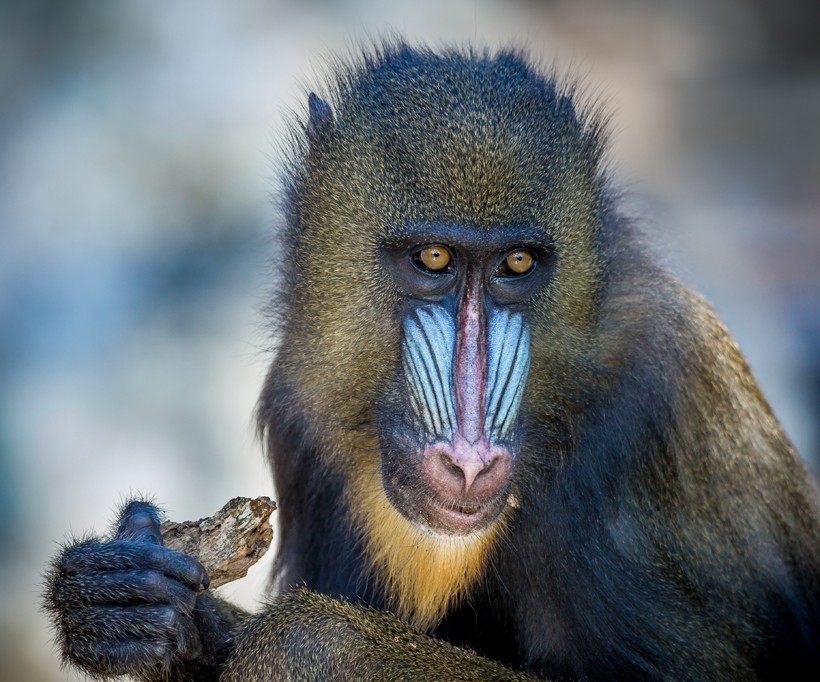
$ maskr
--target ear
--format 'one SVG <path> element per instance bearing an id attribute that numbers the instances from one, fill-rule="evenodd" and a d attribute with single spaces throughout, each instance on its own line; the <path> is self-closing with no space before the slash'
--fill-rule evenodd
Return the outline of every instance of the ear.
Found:
<path id="1" fill-rule="evenodd" d="M 308 98 L 308 103 L 309 117 L 306 126 L 306 132 L 310 141 L 314 140 L 327 128 L 333 124 L 333 115 L 331 107 L 325 101 L 318 97 L 315 93 L 311 92 Z"/>

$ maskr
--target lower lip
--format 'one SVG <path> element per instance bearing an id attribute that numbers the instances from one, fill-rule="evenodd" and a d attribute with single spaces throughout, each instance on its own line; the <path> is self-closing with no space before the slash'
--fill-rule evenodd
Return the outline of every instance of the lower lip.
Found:
<path id="1" fill-rule="evenodd" d="M 450 535 L 468 535 L 489 525 L 489 519 L 491 515 L 489 511 L 494 505 L 486 505 L 471 513 L 466 513 L 441 506 L 433 502 L 428 502 L 425 510 L 428 521 L 433 529 L 438 533 Z"/>

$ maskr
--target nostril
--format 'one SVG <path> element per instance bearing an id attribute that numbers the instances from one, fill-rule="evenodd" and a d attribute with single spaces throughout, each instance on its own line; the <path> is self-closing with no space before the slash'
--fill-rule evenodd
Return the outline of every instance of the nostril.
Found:
<path id="1" fill-rule="evenodd" d="M 439 452 L 439 460 L 444 469 L 451 474 L 461 477 L 464 477 L 464 472 L 461 466 L 450 457 L 448 453 L 444 452 Z"/>
<path id="2" fill-rule="evenodd" d="M 500 456 L 496 456 L 484 465 L 479 472 L 478 475 L 479 476 L 490 474 L 500 460 Z"/>

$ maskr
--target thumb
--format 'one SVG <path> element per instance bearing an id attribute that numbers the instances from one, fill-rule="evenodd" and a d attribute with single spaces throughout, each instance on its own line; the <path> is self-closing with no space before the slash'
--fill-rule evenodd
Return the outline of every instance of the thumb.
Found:
<path id="1" fill-rule="evenodd" d="M 160 513 L 158 508 L 149 502 L 142 500 L 131 500 L 121 510 L 118 518 L 115 539 L 120 540 L 129 540 L 152 543 L 162 545 L 162 539 L 160 531 Z"/>

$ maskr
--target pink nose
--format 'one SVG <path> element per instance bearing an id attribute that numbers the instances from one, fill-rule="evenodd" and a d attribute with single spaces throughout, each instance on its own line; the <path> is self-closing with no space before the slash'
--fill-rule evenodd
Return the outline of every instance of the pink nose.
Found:
<path id="1" fill-rule="evenodd" d="M 511 469 L 511 453 L 505 448 L 490 445 L 484 438 L 475 444 L 469 444 L 466 440 L 458 438 L 454 443 L 437 443 L 428 447 L 423 454 L 422 472 L 428 482 L 440 496 L 454 499 L 468 497 L 483 501 L 493 497 L 506 485 Z"/>

